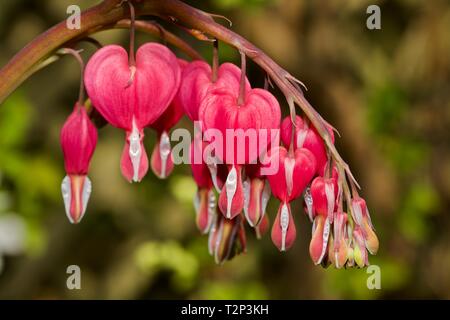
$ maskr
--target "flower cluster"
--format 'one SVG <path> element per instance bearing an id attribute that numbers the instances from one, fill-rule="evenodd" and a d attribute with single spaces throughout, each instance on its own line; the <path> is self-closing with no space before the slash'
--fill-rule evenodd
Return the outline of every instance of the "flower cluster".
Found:
<path id="1" fill-rule="evenodd" d="M 364 199 L 360 198 L 352 181 L 352 199 L 345 199 L 343 188 L 347 185 L 345 173 L 338 168 L 319 133 L 306 116 L 301 117 L 294 114 L 282 120 L 280 106 L 274 95 L 266 89 L 252 87 L 245 74 L 245 54 L 240 68 L 231 63 L 215 64 L 213 68 L 204 61 L 187 61 L 178 59 L 168 47 L 157 43 L 148 43 L 141 46 L 134 57 L 134 48 L 129 53 L 119 45 L 111 45 L 101 48 L 90 58 L 84 73 L 84 83 L 93 107 L 111 125 L 125 131 L 125 143 L 120 162 L 122 175 L 130 182 L 139 182 L 146 175 L 149 165 L 156 176 L 163 179 L 169 176 L 175 166 L 169 133 L 184 114 L 195 124 L 198 131 L 191 143 L 189 152 L 192 175 L 198 188 L 194 201 L 197 226 L 201 233 L 209 235 L 209 250 L 219 264 L 246 250 L 246 224 L 253 229 L 258 238 L 268 231 L 270 222 L 266 210 L 271 195 L 281 201 L 270 230 L 273 244 L 282 252 L 294 246 L 296 231 L 291 203 L 303 196 L 305 211 L 312 223 L 312 235 L 310 245 L 310 255 L 314 264 L 363 267 L 369 264 L 367 251 L 374 255 L 379 246 Z M 61 131 L 61 140 L 67 175 L 61 186 L 67 215 L 72 223 L 78 223 L 84 215 L 91 190 L 91 183 L 87 176 L 89 164 L 97 141 L 97 132 L 83 104 L 78 102 Z M 145 127 L 156 131 L 157 139 L 149 162 L 143 143 Z M 216 141 L 206 134 L 211 128 L 221 134 L 221 139 Z M 333 128 L 324 122 L 333 143 Z M 267 131 L 276 131 L 276 139 L 268 135 Z"/>

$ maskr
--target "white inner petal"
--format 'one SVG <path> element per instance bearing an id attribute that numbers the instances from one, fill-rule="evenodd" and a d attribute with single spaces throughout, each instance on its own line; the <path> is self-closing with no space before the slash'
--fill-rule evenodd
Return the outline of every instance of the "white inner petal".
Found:
<path id="1" fill-rule="evenodd" d="M 247 178 L 243 183 L 244 202 L 244 214 L 246 218 L 248 223 L 253 227 L 252 221 L 250 219 L 248 214 L 248 210 L 250 198 L 250 180 Z"/>
<path id="2" fill-rule="evenodd" d="M 313 221 L 313 199 L 311 194 L 310 187 L 307 187 L 304 194 L 304 199 L 307 207 L 308 215 L 309 218 L 312 223 Z"/>
<path id="3" fill-rule="evenodd" d="M 79 221 L 82 219 L 86 211 L 87 206 L 92 190 L 92 184 L 90 179 L 86 176 L 84 181 L 81 199 L 82 199 L 82 211 Z"/>
<path id="4" fill-rule="evenodd" d="M 335 203 L 334 190 L 334 183 L 330 182 L 332 183 L 325 183 L 325 191 L 327 202 L 327 215 L 330 222 L 331 224 L 333 221 L 333 216 Z"/>
<path id="5" fill-rule="evenodd" d="M 362 225 L 362 209 L 359 203 L 357 203 L 354 201 L 352 205 L 352 207 L 354 215 L 355 220 L 357 224 L 358 225 Z"/>
<path id="6" fill-rule="evenodd" d="M 227 213 L 226 215 L 228 219 L 231 218 L 231 211 L 232 201 L 236 192 L 238 180 L 237 182 L 237 171 L 235 167 L 233 166 L 228 175 L 225 186 L 226 190 L 227 202 Z"/>
<path id="7" fill-rule="evenodd" d="M 288 227 L 289 225 L 289 211 L 286 203 L 283 203 L 281 210 L 280 220 L 280 224 L 282 233 L 282 237 L 281 242 L 282 240 L 281 247 L 281 251 L 285 251 L 285 245 Z"/>
<path id="8" fill-rule="evenodd" d="M 322 252 L 317 264 L 321 263 L 325 255 L 327 250 L 327 246 L 330 232 L 330 222 L 328 218 L 326 218 L 325 221 L 324 229 L 323 234 L 323 241 Z"/>
<path id="9" fill-rule="evenodd" d="M 303 148 L 304 143 L 308 132 L 308 130 L 304 128 L 301 128 L 297 133 L 297 148 Z"/>
<path id="10" fill-rule="evenodd" d="M 295 163 L 295 159 L 291 158 L 285 158 L 284 164 L 285 168 L 285 177 L 286 181 L 287 191 L 288 196 L 290 196 L 293 188 L 293 174 Z"/>
<path id="11" fill-rule="evenodd" d="M 138 182 L 139 180 L 139 170 L 142 152 L 141 148 L 140 137 L 141 139 L 140 134 L 138 129 L 135 123 L 135 121 L 133 118 L 132 130 L 131 134 L 129 136 L 129 155 L 132 163 L 133 169 L 133 181 Z"/>
<path id="12" fill-rule="evenodd" d="M 211 227 L 216 210 L 217 203 L 215 194 L 214 194 L 213 190 L 209 190 L 208 193 L 208 215 L 207 228 L 205 232 L 207 232 Z"/>
<path id="13" fill-rule="evenodd" d="M 70 214 L 71 202 L 71 186 L 70 177 L 66 175 L 63 180 L 61 186 L 62 195 L 64 203 L 66 215 L 71 223 L 75 223 L 74 222 Z"/>
<path id="14" fill-rule="evenodd" d="M 164 131 L 161 136 L 160 138 L 159 147 L 161 162 L 161 178 L 165 178 L 166 176 L 167 160 L 170 153 L 171 148 L 170 141 L 168 134 Z"/>
<path id="15" fill-rule="evenodd" d="M 267 205 L 270 198 L 271 192 L 271 190 L 269 182 L 266 179 L 264 183 L 265 183 L 264 188 L 262 193 L 261 202 L 261 220 L 264 215 L 266 211 Z"/>
<path id="16" fill-rule="evenodd" d="M 215 158 L 209 156 L 207 160 L 207 165 L 211 175 L 212 181 L 217 192 L 219 192 L 221 191 L 218 185 L 217 176 L 217 163 L 215 159 Z"/>

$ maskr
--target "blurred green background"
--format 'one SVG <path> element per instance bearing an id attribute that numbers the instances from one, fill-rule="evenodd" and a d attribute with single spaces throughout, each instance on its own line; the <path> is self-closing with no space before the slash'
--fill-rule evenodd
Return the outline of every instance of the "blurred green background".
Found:
<path id="1" fill-rule="evenodd" d="M 342 137 L 335 142 L 363 188 L 380 241 L 380 251 L 370 262 L 381 267 L 381 290 L 369 290 L 366 286 L 366 270 L 333 270 L 314 266 L 307 253 L 312 228 L 298 200 L 293 208 L 299 234 L 294 247 L 286 253 L 279 254 L 268 235 L 258 242 L 249 231 L 248 253 L 218 267 L 207 253 L 207 237 L 199 234 L 196 228 L 192 203 L 195 188 L 188 165 L 178 166 L 168 181 L 159 181 L 150 171 L 142 183 L 129 185 L 120 174 L 119 161 L 124 139 L 121 131 L 108 127 L 101 129 L 89 176 L 93 182 L 93 191 L 86 215 L 80 225 L 70 225 L 65 215 L 59 187 L 65 172 L 59 142 L 59 130 L 77 98 L 80 68 L 72 57 L 66 57 L 34 75 L 21 86 L 0 108 L 0 230 L 0 298 L 66 299 L 79 298 L 155 298 L 248 299 L 349 298 L 353 299 L 398 298 L 450 298 L 450 138 L 450 2 L 444 1 L 395 0 L 390 1 L 223 0 L 189 1 L 205 11 L 226 15 L 233 21 L 233 29 L 260 47 L 279 63 L 308 86 L 307 98 L 325 118 L 337 128 Z M 77 2 L 83 9 L 97 3 L 89 0 L 2 0 L 0 11 L 0 67 L 37 35 L 66 17 L 66 6 Z M 66 285 L 66 267 L 73 264 L 80 266 L 82 274 L 82 290 L 67 290 Z M 377 3 L 381 8 L 381 30 L 366 29 L 366 7 Z M 123 29 L 99 33 L 94 37 L 104 43 L 128 43 L 128 32 Z M 173 27 L 165 25 L 193 45 L 210 60 L 211 54 L 210 44 L 196 40 Z M 239 62 L 238 55 L 232 48 L 221 45 L 221 60 Z M 262 86 L 264 74 L 251 63 L 249 77 L 256 86 Z M 147 151 L 151 151 L 156 135 L 148 130 L 146 139 Z M 90 44 L 81 44 L 86 59 L 95 50 Z M 272 221 L 278 204 L 272 198 L 268 212 Z M 138 33 L 138 43 L 157 40 L 148 35 Z M 184 118 L 179 125 L 190 128 L 191 124 Z"/>

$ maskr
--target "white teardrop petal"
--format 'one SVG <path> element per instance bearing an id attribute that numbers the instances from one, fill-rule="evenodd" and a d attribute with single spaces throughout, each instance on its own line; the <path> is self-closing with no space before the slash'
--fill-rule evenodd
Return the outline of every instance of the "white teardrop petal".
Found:
<path id="1" fill-rule="evenodd" d="M 135 182 L 139 182 L 139 170 L 142 152 L 141 148 L 140 135 L 139 131 L 135 123 L 135 120 L 133 119 L 132 131 L 128 139 L 129 139 L 129 153 L 130 159 L 132 163 L 133 169 L 133 179 L 131 179 Z"/>
<path id="2" fill-rule="evenodd" d="M 280 224 L 282 233 L 282 238 L 281 251 L 285 251 L 285 245 L 288 227 L 289 225 L 289 211 L 286 203 L 283 203 L 281 210 L 280 220 Z"/>
<path id="3" fill-rule="evenodd" d="M 90 196 L 92 192 L 92 184 L 90 179 L 86 176 L 84 181 L 82 193 L 82 211 L 79 221 L 83 218 L 86 211 L 87 206 Z"/>
<path id="4" fill-rule="evenodd" d="M 71 223 L 75 223 L 74 222 L 70 214 L 71 202 L 71 184 L 70 177 L 66 175 L 63 180 L 61 186 L 62 195 L 64 203 L 65 211 L 68 218 Z"/>
<path id="5" fill-rule="evenodd" d="M 229 173 L 225 184 L 227 200 L 227 211 L 226 215 L 229 220 L 231 217 L 231 209 L 232 201 L 236 192 L 237 188 L 237 182 L 238 184 L 237 177 L 237 171 L 235 167 L 233 166 Z"/>
<path id="6" fill-rule="evenodd" d="M 166 178 L 167 162 L 171 149 L 170 140 L 168 134 L 164 131 L 161 136 L 160 138 L 159 147 L 161 162 L 161 178 Z"/>

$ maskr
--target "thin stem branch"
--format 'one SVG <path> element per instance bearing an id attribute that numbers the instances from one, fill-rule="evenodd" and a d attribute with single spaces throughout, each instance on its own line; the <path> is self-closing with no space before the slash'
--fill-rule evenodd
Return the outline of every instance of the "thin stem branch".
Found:
<path id="1" fill-rule="evenodd" d="M 246 93 L 245 91 L 246 87 L 246 56 L 244 52 L 240 51 L 241 61 L 241 76 L 240 81 L 239 94 L 237 103 L 238 105 L 242 105 L 245 101 L 245 97 Z"/>
<path id="2" fill-rule="evenodd" d="M 213 43 L 213 50 L 212 69 L 212 81 L 213 83 L 216 82 L 218 76 L 219 60 L 219 43 L 217 39 L 215 39 L 215 40 Z"/>
<path id="3" fill-rule="evenodd" d="M 58 51 L 58 52 L 62 54 L 69 54 L 76 58 L 80 66 L 80 74 L 81 72 L 80 79 L 80 85 L 79 90 L 78 103 L 80 106 L 84 105 L 84 62 L 81 56 L 78 51 L 71 48 L 64 48 Z"/>
<path id="4" fill-rule="evenodd" d="M 129 47 L 130 45 L 129 52 L 129 66 L 133 68 L 136 64 L 135 59 L 135 9 L 131 1 L 127 1 L 128 7 L 129 5 L 130 15 L 130 40 Z"/>

